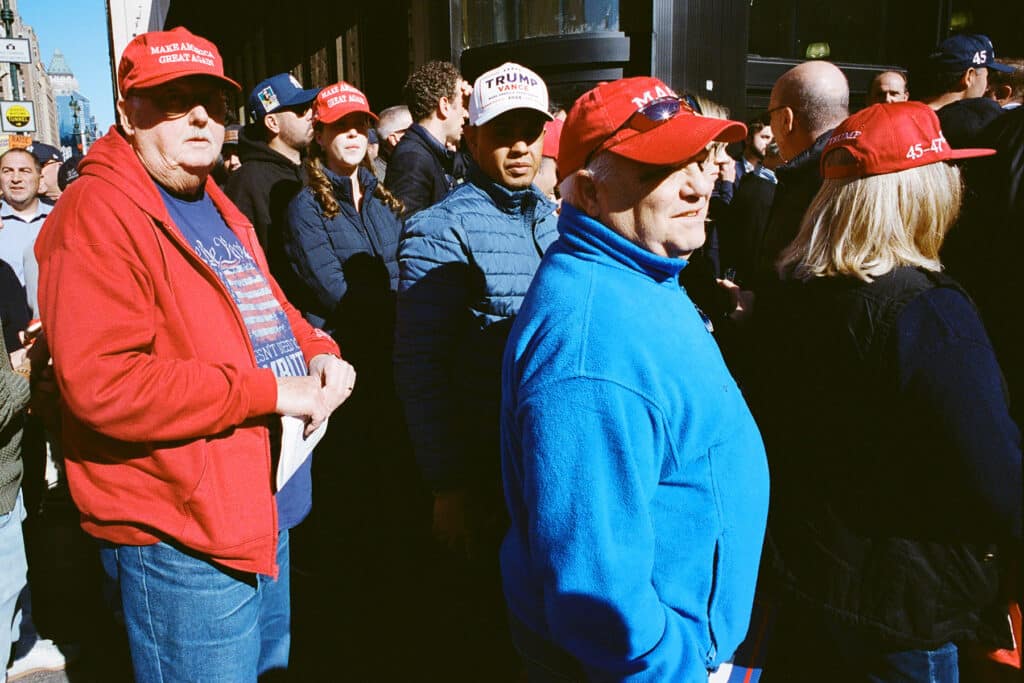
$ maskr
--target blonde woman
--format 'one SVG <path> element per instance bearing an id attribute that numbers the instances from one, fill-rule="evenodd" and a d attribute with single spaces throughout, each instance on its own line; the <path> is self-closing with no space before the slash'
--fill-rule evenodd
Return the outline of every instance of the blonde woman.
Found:
<path id="1" fill-rule="evenodd" d="M 933 111 L 921 103 L 877 104 L 850 117 L 834 131 L 822 154 L 823 186 L 805 215 L 797 238 L 781 255 L 778 267 L 784 283 L 761 297 L 755 317 L 760 354 L 756 381 L 750 383 L 751 402 L 766 442 L 772 479 L 772 496 L 762 578 L 779 605 L 779 618 L 765 668 L 764 681 L 958 681 L 958 643 L 982 640 L 997 643 L 1006 635 L 1006 617 L 995 609 L 1003 571 L 1003 549 L 1021 538 L 1021 457 L 1019 432 L 1009 416 L 996 358 L 972 302 L 955 282 L 941 274 L 938 248 L 958 212 L 961 195 L 960 172 L 949 160 L 986 154 L 992 150 L 950 150 Z"/>

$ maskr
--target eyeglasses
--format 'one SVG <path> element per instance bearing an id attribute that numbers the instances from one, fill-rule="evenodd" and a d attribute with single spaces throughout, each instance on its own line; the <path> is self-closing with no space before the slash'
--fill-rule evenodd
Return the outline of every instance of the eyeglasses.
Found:
<path id="1" fill-rule="evenodd" d="M 770 117 L 774 112 L 779 111 L 786 108 L 793 108 L 788 105 L 780 105 L 769 109 L 765 112 L 765 116 Z"/>
<path id="2" fill-rule="evenodd" d="M 695 108 L 686 100 L 670 96 L 651 100 L 635 112 L 606 137 L 604 141 L 587 156 L 583 166 L 586 166 L 594 156 L 608 148 L 618 133 L 626 129 L 630 129 L 640 133 L 645 133 L 657 128 L 682 113 L 697 114 Z"/>

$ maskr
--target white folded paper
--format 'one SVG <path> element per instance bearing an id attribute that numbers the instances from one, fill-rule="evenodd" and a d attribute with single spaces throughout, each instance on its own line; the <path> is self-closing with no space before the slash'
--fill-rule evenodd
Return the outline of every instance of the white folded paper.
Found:
<path id="1" fill-rule="evenodd" d="M 326 420 L 312 433 L 308 437 L 304 437 L 305 421 L 293 416 L 282 416 L 282 437 L 280 453 L 276 474 L 276 487 L 279 492 L 286 483 L 310 456 L 314 448 L 322 438 L 327 428 L 328 420 Z"/>

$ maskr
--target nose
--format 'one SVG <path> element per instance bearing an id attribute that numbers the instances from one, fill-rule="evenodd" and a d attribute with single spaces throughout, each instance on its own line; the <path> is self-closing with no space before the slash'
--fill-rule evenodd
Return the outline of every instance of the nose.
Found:
<path id="1" fill-rule="evenodd" d="M 714 183 L 719 173 L 710 174 L 703 172 L 698 164 L 691 164 L 683 175 L 685 179 L 680 186 L 680 194 L 687 202 L 698 202 L 709 198 L 714 188 Z"/>
<path id="2" fill-rule="evenodd" d="M 189 112 L 189 122 L 201 126 L 209 122 L 210 118 L 211 118 L 206 106 L 201 103 L 196 103 Z"/>

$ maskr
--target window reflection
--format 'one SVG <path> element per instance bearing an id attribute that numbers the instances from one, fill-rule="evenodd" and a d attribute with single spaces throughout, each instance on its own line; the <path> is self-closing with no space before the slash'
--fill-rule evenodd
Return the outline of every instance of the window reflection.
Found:
<path id="1" fill-rule="evenodd" d="M 619 30 L 619 0 L 462 0 L 463 49 L 536 37 L 615 31 Z"/>

